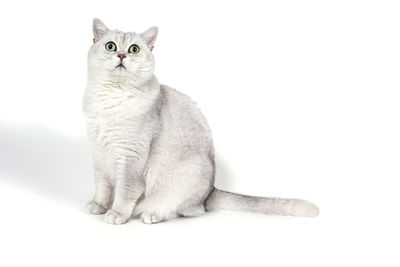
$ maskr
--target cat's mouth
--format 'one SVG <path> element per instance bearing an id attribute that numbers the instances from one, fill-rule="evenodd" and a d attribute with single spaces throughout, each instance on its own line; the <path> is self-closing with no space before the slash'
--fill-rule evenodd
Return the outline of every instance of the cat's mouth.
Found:
<path id="1" fill-rule="evenodd" d="M 122 61 L 120 64 L 115 67 L 115 69 L 120 69 L 118 70 L 125 69 L 127 68 L 122 64 Z"/>

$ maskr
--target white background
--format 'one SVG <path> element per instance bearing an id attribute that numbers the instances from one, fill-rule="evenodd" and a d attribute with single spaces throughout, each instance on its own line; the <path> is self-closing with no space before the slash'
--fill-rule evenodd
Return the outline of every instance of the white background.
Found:
<path id="1" fill-rule="evenodd" d="M 316 266 L 399 266 L 399 235 L 400 86 L 400 16 L 397 1 L 225 1 L 35 1 L 2 2 L 0 13 L 0 204 L 0 266 Z M 205 114 L 213 131 L 217 158 L 217 186 L 223 189 L 254 195 L 306 198 L 319 205 L 322 214 L 316 219 L 219 212 L 192 219 L 179 219 L 155 225 L 145 225 L 138 221 L 119 226 L 105 224 L 102 217 L 83 214 L 83 208 L 94 192 L 89 145 L 86 140 L 81 104 L 86 78 L 86 53 L 92 41 L 91 20 L 98 16 L 111 28 L 142 31 L 155 24 L 161 30 L 154 51 L 157 63 L 156 73 L 160 81 L 188 94 L 197 102 Z"/>

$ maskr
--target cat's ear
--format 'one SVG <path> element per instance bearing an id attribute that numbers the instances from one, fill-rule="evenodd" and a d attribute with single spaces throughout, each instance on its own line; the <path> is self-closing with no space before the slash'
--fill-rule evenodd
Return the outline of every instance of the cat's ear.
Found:
<path id="1" fill-rule="evenodd" d="M 144 32 L 140 34 L 141 37 L 145 42 L 151 51 L 152 49 L 153 51 L 154 44 L 156 40 L 158 32 L 158 28 L 156 27 L 152 27 L 150 28 Z"/>
<path id="2" fill-rule="evenodd" d="M 93 36 L 94 34 L 93 42 L 95 43 L 105 35 L 109 30 L 103 22 L 99 19 L 95 18 L 94 20 L 93 18 Z"/>

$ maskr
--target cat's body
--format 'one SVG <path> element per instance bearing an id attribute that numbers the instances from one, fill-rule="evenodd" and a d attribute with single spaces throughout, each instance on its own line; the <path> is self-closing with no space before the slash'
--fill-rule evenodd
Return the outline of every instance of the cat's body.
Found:
<path id="1" fill-rule="evenodd" d="M 134 215 L 140 215 L 144 223 L 155 223 L 181 216 L 199 216 L 207 210 L 225 209 L 286 215 L 313 216 L 318 215 L 318 208 L 312 204 L 302 200 L 276 199 L 245 196 L 222 191 L 214 188 L 214 154 L 211 133 L 205 118 L 193 102 L 185 95 L 164 85 L 160 85 L 154 75 L 154 60 L 151 52 L 158 31 L 154 27 L 141 34 L 109 31 L 101 21 L 94 20 L 94 42 L 89 52 L 89 73 L 83 108 L 86 117 L 88 132 L 93 148 L 96 185 L 96 193 L 94 198 L 87 206 L 87 212 L 95 214 L 106 213 L 105 222 L 116 224 L 124 223 Z M 131 49 L 133 45 L 137 46 L 136 50 Z"/>

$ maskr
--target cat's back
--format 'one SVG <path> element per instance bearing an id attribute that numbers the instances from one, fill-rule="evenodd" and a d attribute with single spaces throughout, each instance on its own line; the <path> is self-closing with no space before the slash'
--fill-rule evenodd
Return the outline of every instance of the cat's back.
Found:
<path id="1" fill-rule="evenodd" d="M 181 124 L 181 126 L 185 126 L 190 127 L 197 126 L 202 128 L 207 134 L 211 134 L 211 132 L 206 119 L 200 109 L 197 105 L 190 97 L 183 93 L 175 89 L 165 85 L 160 86 L 162 97 L 162 105 L 168 112 L 163 114 L 166 119 L 173 120 L 177 124 Z"/>
<path id="2" fill-rule="evenodd" d="M 204 149 L 210 151 L 212 150 L 212 138 L 210 129 L 206 119 L 197 105 L 190 97 L 177 90 L 165 85 L 160 85 L 162 99 L 161 104 L 161 110 L 160 114 L 162 122 L 162 130 L 168 133 L 169 138 L 174 139 L 182 145 L 196 147 L 202 150 Z"/>

